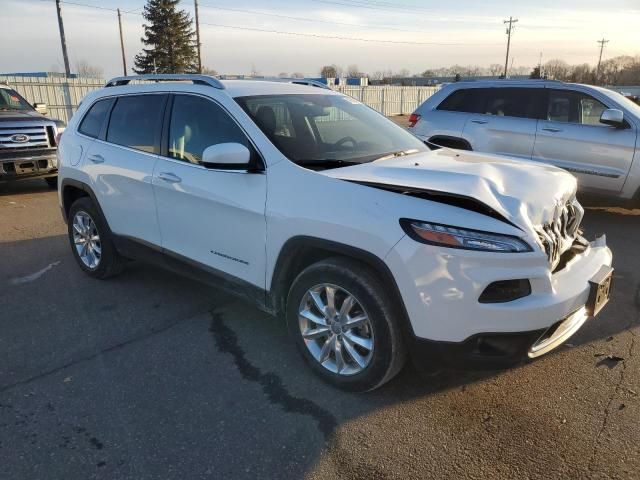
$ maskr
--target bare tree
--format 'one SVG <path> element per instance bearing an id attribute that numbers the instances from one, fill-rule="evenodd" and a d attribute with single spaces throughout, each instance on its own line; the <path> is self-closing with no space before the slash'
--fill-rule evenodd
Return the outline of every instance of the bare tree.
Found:
<path id="1" fill-rule="evenodd" d="M 335 65 L 330 65 L 326 66 L 323 66 L 320 71 L 320 75 L 324 78 L 338 78 L 338 67 Z"/>
<path id="2" fill-rule="evenodd" d="M 504 67 L 505 66 L 495 63 L 491 64 L 488 68 L 489 74 L 496 77 L 503 73 Z"/>
<path id="3" fill-rule="evenodd" d="M 100 67 L 90 65 L 87 61 L 81 60 L 76 63 L 76 71 L 79 76 L 89 77 L 96 78 L 103 78 L 104 72 L 102 68 Z"/>
<path id="4" fill-rule="evenodd" d="M 553 59 L 548 61 L 544 65 L 544 71 L 547 77 L 551 79 L 564 81 L 569 79 L 571 68 L 569 64 L 565 61 L 560 59 Z"/>
<path id="5" fill-rule="evenodd" d="M 286 72 L 280 72 L 278 75 L 279 78 L 285 78 L 289 77 L 288 73 Z"/>
<path id="6" fill-rule="evenodd" d="M 254 63 L 251 64 L 250 76 L 252 77 L 256 77 L 260 75 L 260 73 L 257 69 Z"/>
<path id="7" fill-rule="evenodd" d="M 303 78 L 305 77 L 304 73 L 300 72 L 293 72 L 291 76 L 293 77 L 291 78 Z"/>
<path id="8" fill-rule="evenodd" d="M 528 75 L 532 71 L 531 67 L 521 65 L 521 66 L 514 67 L 511 71 L 512 75 L 516 75 L 521 76 Z"/>
<path id="9" fill-rule="evenodd" d="M 401 78 L 406 78 L 410 76 L 410 72 L 408 69 L 404 68 L 402 69 L 400 69 L 395 75 L 396 77 Z"/>
<path id="10" fill-rule="evenodd" d="M 580 83 L 594 83 L 595 77 L 595 73 L 589 64 L 584 63 L 586 64 L 576 65 L 572 67 L 569 79 L 573 82 Z"/>
<path id="11" fill-rule="evenodd" d="M 360 71 L 357 65 L 353 64 L 352 64 L 347 67 L 346 74 L 347 78 L 358 78 L 362 76 L 363 75 Z"/>
<path id="12" fill-rule="evenodd" d="M 202 70 L 203 75 L 216 76 L 218 75 L 218 72 L 214 69 L 209 68 L 207 67 L 203 67 Z"/>

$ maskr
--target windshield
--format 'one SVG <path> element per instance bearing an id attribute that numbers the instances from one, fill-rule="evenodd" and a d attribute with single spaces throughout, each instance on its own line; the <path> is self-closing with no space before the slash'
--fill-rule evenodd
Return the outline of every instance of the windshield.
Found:
<path id="1" fill-rule="evenodd" d="M 292 94 L 240 97 L 235 99 L 277 148 L 288 158 L 299 165 L 314 169 L 333 168 L 367 162 L 390 156 L 404 155 L 428 150 L 425 144 L 401 127 L 354 99 L 340 95 L 308 94 Z"/>
<path id="2" fill-rule="evenodd" d="M 0 111 L 14 110 L 23 111 L 27 110 L 31 112 L 34 108 L 16 92 L 12 89 L 0 88 Z"/>

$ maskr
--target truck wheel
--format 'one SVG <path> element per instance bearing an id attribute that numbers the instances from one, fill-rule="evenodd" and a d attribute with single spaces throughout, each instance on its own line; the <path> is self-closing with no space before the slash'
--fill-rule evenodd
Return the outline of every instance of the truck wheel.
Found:
<path id="1" fill-rule="evenodd" d="M 367 391 L 375 389 L 390 380 L 401 370 L 406 358 L 406 352 L 397 321 L 399 315 L 384 286 L 373 271 L 365 265 L 347 258 L 337 257 L 321 261 L 310 266 L 300 273 L 291 286 L 288 297 L 286 311 L 288 328 L 303 356 L 315 372 L 326 381 L 339 388 L 350 391 Z"/>
<path id="2" fill-rule="evenodd" d="M 58 183 L 58 177 L 56 176 L 54 177 L 48 177 L 44 179 L 48 186 L 52 189 L 57 189 Z"/>
<path id="3" fill-rule="evenodd" d="M 122 271 L 124 264 L 124 260 L 119 254 L 113 244 L 110 231 L 106 222 L 89 197 L 83 197 L 73 202 L 68 215 L 68 235 L 74 257 L 79 265 L 86 274 L 95 278 L 104 279 L 116 275 Z"/>

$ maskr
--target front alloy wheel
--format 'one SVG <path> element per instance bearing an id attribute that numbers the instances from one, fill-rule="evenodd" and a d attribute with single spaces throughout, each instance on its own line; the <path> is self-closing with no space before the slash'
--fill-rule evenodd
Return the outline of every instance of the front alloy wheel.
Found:
<path id="1" fill-rule="evenodd" d="M 308 289 L 299 306 L 299 327 L 305 344 L 314 359 L 327 370 L 336 374 L 346 376 L 358 374 L 368 366 L 374 353 L 374 337 L 373 328 L 368 315 L 356 297 L 341 287 L 331 284 L 320 284 Z"/>
<path id="2" fill-rule="evenodd" d="M 95 270 L 99 265 L 102 254 L 102 249 L 100 237 L 95 223 L 91 217 L 87 212 L 81 210 L 74 215 L 73 222 L 73 241 L 79 258 L 88 269 Z"/>
<path id="3" fill-rule="evenodd" d="M 388 284 L 381 279 L 381 275 L 370 267 L 354 259 L 343 257 L 330 257 L 308 266 L 295 278 L 289 290 L 286 306 L 287 327 L 300 352 L 313 371 L 324 380 L 339 388 L 350 391 L 369 391 L 382 385 L 398 373 L 404 363 L 406 352 L 397 320 L 401 318 L 402 313 L 394 301 Z"/>

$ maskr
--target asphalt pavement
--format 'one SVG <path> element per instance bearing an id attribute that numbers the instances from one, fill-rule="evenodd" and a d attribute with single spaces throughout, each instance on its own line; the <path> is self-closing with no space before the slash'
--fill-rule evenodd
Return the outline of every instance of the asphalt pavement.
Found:
<path id="1" fill-rule="evenodd" d="M 507 478 L 640 478 L 640 463 L 640 327 L 640 210 L 592 207 L 584 219 L 588 237 L 604 231 L 614 252 L 615 282 L 612 300 L 597 319 L 589 322 L 564 347 L 528 365 L 507 371 L 478 373 L 446 372 L 426 379 L 410 367 L 382 388 L 370 394 L 346 394 L 319 381 L 304 364 L 289 340 L 283 322 L 221 292 L 142 263 L 132 262 L 122 276 L 106 281 L 93 280 L 80 272 L 71 255 L 55 192 L 38 180 L 0 186 L 0 479 L 200 479 L 307 478 L 318 479 Z"/>

